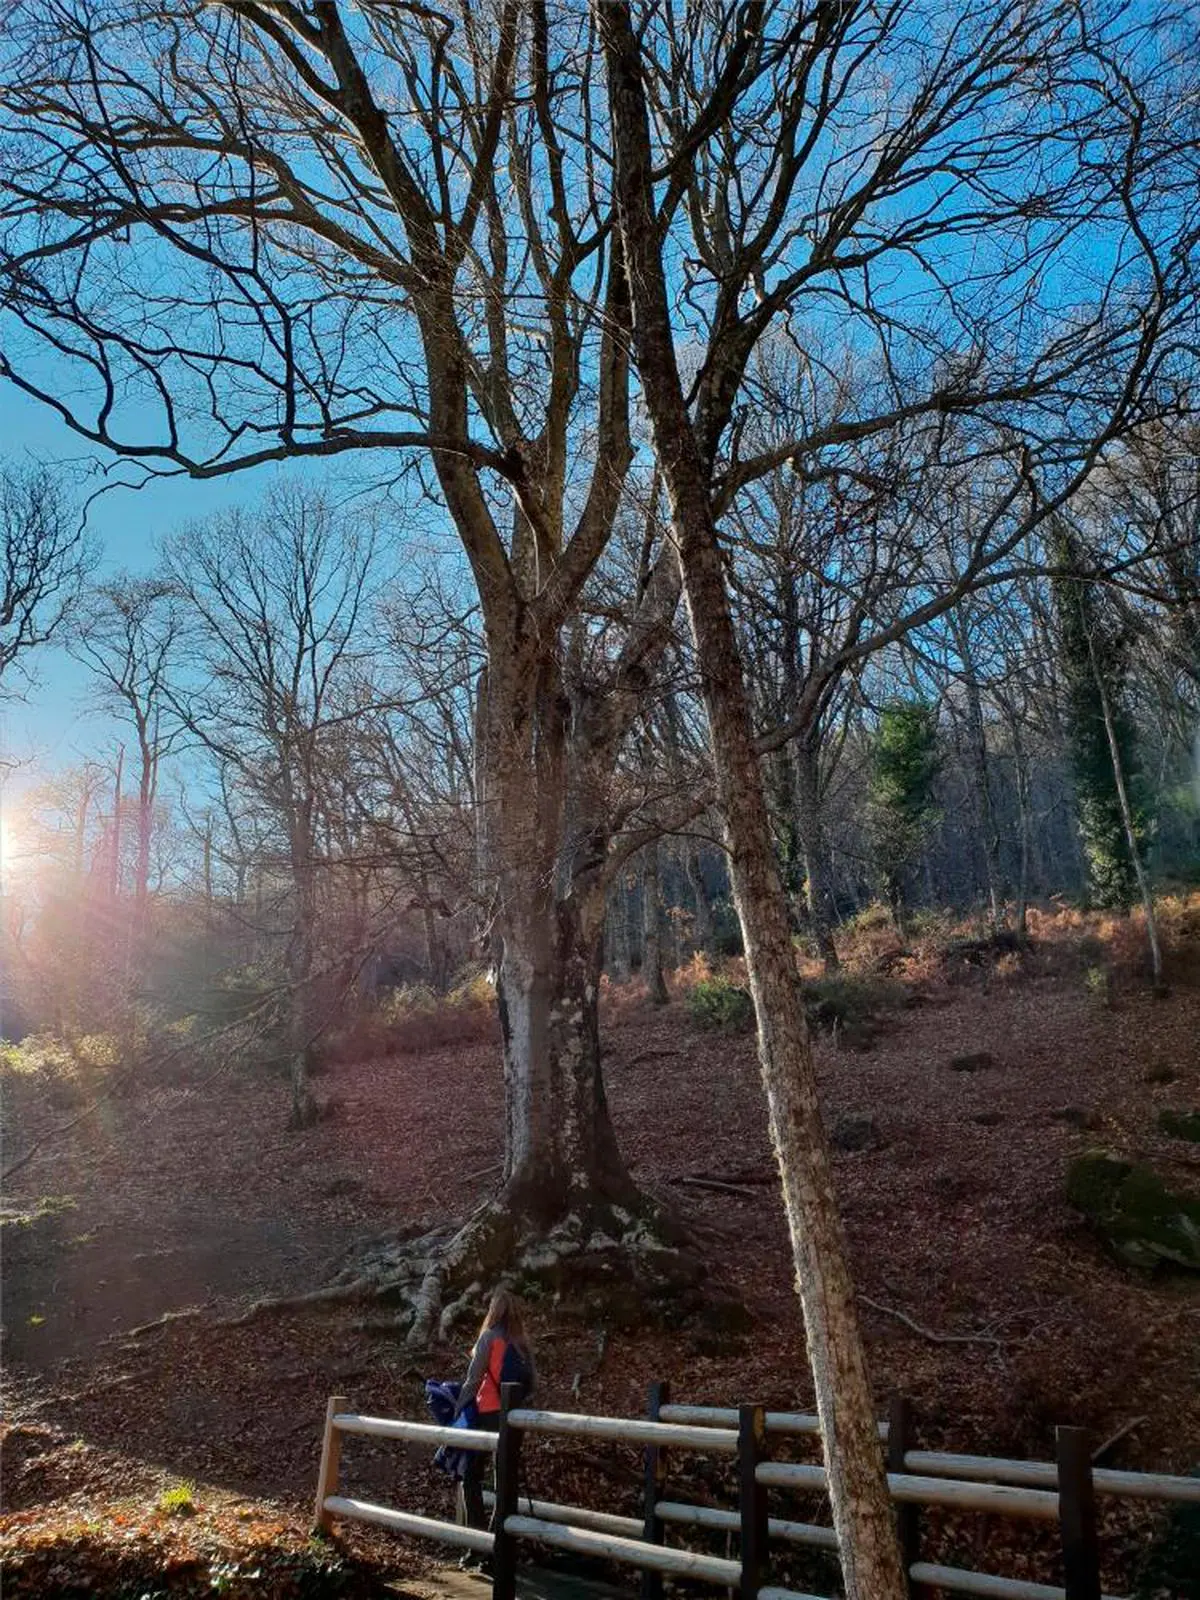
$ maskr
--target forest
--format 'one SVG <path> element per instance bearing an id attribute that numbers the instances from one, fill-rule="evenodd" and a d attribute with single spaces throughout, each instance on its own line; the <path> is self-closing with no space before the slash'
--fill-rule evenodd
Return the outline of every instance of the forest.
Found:
<path id="1" fill-rule="evenodd" d="M 0 523 L 0 1087 L 3 1091 L 5 1456 L 0 1553 L 14 1595 L 452 1595 L 427 1549 L 372 1528 L 308 1538 L 321 1416 L 331 1393 L 384 1417 L 420 1411 L 417 1379 L 458 1364 L 496 1284 L 526 1301 L 549 1409 L 640 1417 L 650 1379 L 701 1405 L 812 1408 L 832 1557 L 789 1571 L 796 1589 L 863 1600 L 943 1592 L 912 1580 L 877 1429 L 893 1392 L 912 1399 L 923 1445 L 1052 1460 L 1056 1426 L 1088 1427 L 1099 1464 L 1188 1476 L 1200 1454 L 1200 41 L 1192 8 L 1090 0 L 952 7 L 935 0 L 675 1 L 14 0 L 0 32 Z M 1200 1594 L 1200 1504 L 1101 1504 L 1098 1551 L 1106 1586 L 1144 1600 Z M 1068 1596 L 1052 1539 L 935 1514 L 921 1535 L 935 1558 Z M 636 1510 L 633 1482 L 547 1448 L 529 1467 L 579 1502 Z M 373 1447 L 354 1459 L 376 1498 L 433 1514 L 440 1485 Z"/>

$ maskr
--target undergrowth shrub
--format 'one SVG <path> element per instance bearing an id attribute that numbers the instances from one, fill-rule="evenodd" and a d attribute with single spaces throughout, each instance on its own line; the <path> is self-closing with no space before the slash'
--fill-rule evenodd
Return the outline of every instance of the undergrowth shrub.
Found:
<path id="1" fill-rule="evenodd" d="M 126 1041 L 113 1034 L 94 1033 L 67 1040 L 51 1033 L 40 1033 L 28 1036 L 18 1043 L 0 1041 L 0 1079 L 16 1080 L 36 1095 L 43 1095 L 55 1107 L 68 1108 L 85 1101 L 108 1087 L 114 1076 L 145 1043 L 141 1037 Z"/>
<path id="2" fill-rule="evenodd" d="M 184 1481 L 163 1491 L 159 1496 L 157 1502 L 157 1510 L 164 1516 L 190 1516 L 196 1514 L 196 1485 L 190 1481 Z"/>
<path id="3" fill-rule="evenodd" d="M 850 972 L 840 972 L 809 980 L 803 984 L 804 1004 L 810 1027 L 840 1034 L 850 1043 L 867 1043 L 876 1032 L 878 1013 L 902 1003 L 905 991 L 903 984 L 878 977 Z"/>
<path id="4" fill-rule="evenodd" d="M 405 984 L 384 994 L 377 1003 L 326 1034 L 319 1047 L 322 1062 L 344 1062 L 406 1054 L 415 1054 L 449 1045 L 486 1042 L 496 1037 L 497 1019 L 495 988 L 485 971 L 468 970 L 444 996 L 423 983 Z"/>
<path id="5" fill-rule="evenodd" d="M 685 1003 L 693 1023 L 702 1029 L 738 1032 L 746 1030 L 753 1022 L 754 1012 L 752 998 L 747 990 L 724 975 L 714 975 L 695 982 L 685 992 Z"/>

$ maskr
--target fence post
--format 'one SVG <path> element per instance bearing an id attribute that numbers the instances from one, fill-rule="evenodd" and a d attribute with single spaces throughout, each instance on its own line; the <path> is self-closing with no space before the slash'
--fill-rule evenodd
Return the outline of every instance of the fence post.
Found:
<path id="1" fill-rule="evenodd" d="M 664 1526 L 655 1509 L 664 1487 L 666 1462 L 663 1448 L 654 1444 L 647 1444 L 644 1461 L 643 1524 L 643 1541 L 660 1546 L 666 1542 Z M 647 1412 L 648 1420 L 657 1421 L 662 1407 L 670 1402 L 670 1384 L 665 1380 L 650 1383 Z M 662 1574 L 645 1568 L 642 1573 L 641 1588 L 642 1600 L 661 1600 L 663 1588 Z"/>
<path id="2" fill-rule="evenodd" d="M 914 1446 L 912 1406 L 906 1396 L 894 1392 L 889 1401 L 889 1421 L 886 1456 L 888 1472 L 905 1473 L 905 1455 Z M 895 1507 L 898 1535 L 908 1595 L 915 1593 L 910 1573 L 911 1566 L 919 1559 L 919 1508 L 915 1503 L 899 1502 Z"/>
<path id="3" fill-rule="evenodd" d="M 518 1483 L 522 1435 L 520 1430 L 511 1426 L 507 1415 L 519 1402 L 522 1385 L 504 1382 L 501 1386 L 501 1409 L 495 1463 L 495 1501 L 492 1525 L 494 1543 L 492 1557 L 492 1600 L 514 1600 L 516 1584 L 516 1538 L 505 1530 L 506 1519 L 518 1511 Z"/>
<path id="4" fill-rule="evenodd" d="M 325 1508 L 325 1500 L 335 1492 L 338 1484 L 342 1438 L 340 1431 L 333 1426 L 334 1415 L 347 1412 L 349 1403 L 346 1397 L 335 1396 L 328 1399 L 314 1511 L 314 1530 L 328 1532 L 332 1525 L 332 1519 Z"/>
<path id="5" fill-rule="evenodd" d="M 741 1531 L 741 1573 L 740 1592 L 743 1600 L 754 1600 L 767 1575 L 769 1537 L 767 1491 L 757 1480 L 756 1469 L 766 1453 L 765 1409 L 759 1405 L 741 1404 L 738 1413 L 738 1448 L 739 1504 Z"/>
<path id="6" fill-rule="evenodd" d="M 1100 1600 L 1099 1549 L 1090 1445 L 1088 1430 L 1075 1427 L 1058 1427 L 1056 1433 L 1059 1492 L 1059 1514 L 1066 1600 Z"/>

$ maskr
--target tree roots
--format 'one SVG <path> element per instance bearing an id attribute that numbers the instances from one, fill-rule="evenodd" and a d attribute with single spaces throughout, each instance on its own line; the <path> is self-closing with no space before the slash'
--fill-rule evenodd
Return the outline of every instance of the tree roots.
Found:
<path id="1" fill-rule="evenodd" d="M 219 1319 L 215 1326 L 236 1326 L 289 1310 L 354 1301 L 378 1301 L 394 1309 L 394 1326 L 412 1350 L 426 1350 L 464 1320 L 478 1317 L 493 1289 L 503 1281 L 532 1302 L 550 1302 L 566 1314 L 576 1313 L 595 1326 L 632 1329 L 652 1320 L 674 1326 L 716 1306 L 726 1327 L 731 1310 L 744 1317 L 741 1306 L 713 1291 L 709 1266 L 672 1216 L 647 1199 L 632 1207 L 591 1196 L 566 1209 L 555 1223 L 536 1216 L 512 1194 L 501 1189 L 459 1227 L 442 1226 L 420 1234 L 409 1228 L 361 1242 L 329 1266 L 329 1282 L 308 1292 L 258 1299 L 235 1315 Z M 176 1313 L 133 1331 L 137 1336 L 162 1329 Z"/>
<path id="2" fill-rule="evenodd" d="M 479 1315 L 495 1285 L 505 1281 L 531 1301 L 547 1300 L 610 1326 L 633 1326 L 653 1317 L 674 1324 L 696 1313 L 707 1301 L 705 1265 L 672 1218 L 649 1203 L 635 1210 L 593 1197 L 568 1210 L 552 1225 L 536 1217 L 504 1190 L 477 1209 L 457 1231 L 442 1228 L 418 1237 L 393 1236 L 360 1244 L 346 1257 L 333 1287 L 344 1284 L 349 1292 L 368 1292 L 396 1307 L 398 1327 L 406 1328 L 406 1343 L 413 1349 L 427 1349 L 461 1322 Z"/>

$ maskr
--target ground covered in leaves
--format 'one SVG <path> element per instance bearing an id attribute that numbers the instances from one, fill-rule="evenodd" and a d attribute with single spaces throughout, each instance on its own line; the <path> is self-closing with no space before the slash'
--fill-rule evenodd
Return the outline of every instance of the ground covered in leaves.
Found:
<path id="1" fill-rule="evenodd" d="M 354 1240 L 400 1227 L 423 1230 L 465 1214 L 494 1184 L 501 1152 L 501 1085 L 496 1044 L 484 1040 L 332 1067 L 320 1082 L 333 1114 L 311 1129 L 288 1134 L 283 1083 L 233 1067 L 212 1078 L 140 1085 L 40 1148 L 10 1183 L 4 1231 L 6 1417 L 0 1545 L 6 1596 L 210 1594 L 274 1596 L 395 1594 L 420 1576 L 432 1553 L 364 1527 L 347 1528 L 335 1546 L 308 1538 L 325 1399 L 342 1393 L 361 1411 L 421 1416 L 424 1368 L 405 1347 L 386 1304 L 310 1306 L 237 1321 L 256 1296 L 302 1291 L 329 1280 Z M 1174 919 L 1175 980 L 1168 998 L 1154 999 L 1137 977 L 1136 930 L 1061 916 L 1037 924 L 1032 955 L 931 944 L 904 952 L 882 931 L 855 946 L 849 980 L 888 998 L 869 1028 L 820 1034 L 819 1072 L 879 1400 L 899 1388 L 914 1400 L 922 1446 L 1052 1459 L 1056 1423 L 1086 1424 L 1099 1445 L 1120 1432 L 1104 1463 L 1185 1472 L 1200 1464 L 1200 1277 L 1137 1271 L 1111 1257 L 1063 1195 L 1069 1160 L 1092 1147 L 1145 1161 L 1182 1193 L 1200 1189 L 1200 1145 L 1166 1130 L 1200 1105 L 1200 908 L 1193 900 Z M 624 1150 L 640 1182 L 672 1203 L 704 1242 L 716 1279 L 745 1304 L 747 1327 L 721 1317 L 674 1329 L 640 1327 L 617 1296 L 608 1315 L 544 1300 L 532 1308 L 546 1406 L 637 1415 L 651 1378 L 670 1378 L 677 1400 L 809 1408 L 812 1399 L 751 1036 L 700 1029 L 680 993 L 661 1011 L 628 994 L 609 995 L 605 1023 L 608 1095 Z M 528 1452 L 528 1487 L 534 1495 L 634 1512 L 642 1474 L 634 1451 L 547 1439 Z M 975 1517 L 927 1518 L 927 1558 L 1058 1582 L 1053 1531 Z M 357 1438 L 345 1446 L 343 1485 L 382 1502 L 446 1516 L 452 1494 L 421 1451 Z M 1104 1502 L 1106 1583 L 1129 1585 L 1154 1523 L 1145 1507 Z M 30 1081 L 9 1090 L 5 1147 L 9 1161 L 67 1119 Z M 731 1467 L 675 1461 L 671 1496 L 732 1504 Z M 829 1569 L 780 1565 L 775 1578 L 831 1593 Z M 821 1521 L 822 1507 L 780 1495 L 779 1514 Z M 467 1338 L 436 1359 L 437 1375 L 457 1375 Z"/>

